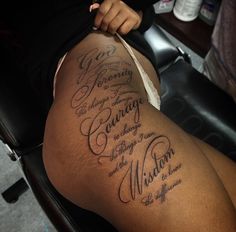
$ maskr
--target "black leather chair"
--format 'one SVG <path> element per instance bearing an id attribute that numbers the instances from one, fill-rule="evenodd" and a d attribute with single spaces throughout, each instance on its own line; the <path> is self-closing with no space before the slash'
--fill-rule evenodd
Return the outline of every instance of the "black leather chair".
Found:
<path id="1" fill-rule="evenodd" d="M 0 137 L 3 143 L 7 145 L 11 159 L 20 161 L 26 179 L 36 198 L 51 221 L 58 231 L 69 231 L 94 232 L 98 231 L 109 232 L 116 231 L 111 225 L 98 215 L 80 208 L 68 201 L 59 194 L 48 181 L 42 161 L 42 139 L 46 116 L 45 112 L 38 103 L 33 93 L 24 81 L 24 77 L 15 67 L 14 62 L 6 59 L 7 52 L 0 64 Z M 145 39 L 149 42 L 156 56 L 158 69 L 160 70 L 161 82 L 161 95 L 162 101 L 161 110 L 169 117 L 188 132 L 211 144 L 223 152 L 236 162 L 236 109 L 235 104 L 230 97 L 210 82 L 189 64 L 189 56 L 181 54 L 177 48 L 173 46 L 163 33 L 158 26 L 154 25 L 144 34 Z M 9 197 L 9 193 L 4 196 Z M 15 194 L 11 198 L 17 197 Z"/>

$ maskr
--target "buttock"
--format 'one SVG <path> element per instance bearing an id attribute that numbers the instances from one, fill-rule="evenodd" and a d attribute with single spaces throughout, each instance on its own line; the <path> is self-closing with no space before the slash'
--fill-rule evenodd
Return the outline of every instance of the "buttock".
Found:
<path id="1" fill-rule="evenodd" d="M 107 84 L 111 79 L 115 80 L 116 79 L 121 81 L 126 78 L 127 73 L 132 73 L 132 83 L 130 83 L 137 91 L 142 96 L 146 98 L 148 94 L 144 87 L 144 84 L 140 75 L 140 71 L 131 56 L 118 37 L 105 33 L 97 31 L 92 32 L 69 51 L 66 54 L 59 62 L 57 70 L 54 79 L 54 91 L 56 91 L 55 97 L 59 96 L 58 91 L 66 92 L 66 86 L 72 86 L 80 81 L 87 83 L 80 75 L 90 75 L 89 84 L 101 86 L 105 89 L 108 85 Z M 160 87 L 158 74 L 149 59 L 136 49 L 128 45 L 131 48 L 134 55 L 137 59 L 139 64 L 153 84 L 153 88 L 159 92 Z M 65 73 L 70 76 L 71 77 L 65 77 Z M 81 70 L 83 70 L 81 74 Z"/>

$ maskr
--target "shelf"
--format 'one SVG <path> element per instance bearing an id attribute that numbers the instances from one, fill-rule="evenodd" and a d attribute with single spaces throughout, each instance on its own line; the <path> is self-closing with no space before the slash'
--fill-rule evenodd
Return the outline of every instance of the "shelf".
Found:
<path id="1" fill-rule="evenodd" d="M 211 43 L 211 35 L 213 31 L 214 26 L 211 26 L 205 23 L 205 22 L 198 18 L 190 22 L 184 22 L 177 19 L 172 12 L 170 13 L 165 13 L 156 15 L 156 19 L 155 22 L 168 32 L 179 40 L 195 52 L 202 57 L 205 57 L 210 47 Z"/>

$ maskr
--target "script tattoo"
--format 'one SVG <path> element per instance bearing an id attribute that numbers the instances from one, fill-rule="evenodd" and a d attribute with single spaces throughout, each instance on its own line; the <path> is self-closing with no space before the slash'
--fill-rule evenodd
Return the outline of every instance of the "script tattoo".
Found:
<path id="1" fill-rule="evenodd" d="M 152 204 L 155 200 L 160 199 L 163 203 L 166 198 L 166 194 L 182 182 L 180 180 L 170 185 L 163 183 L 161 189 L 154 193 L 150 193 L 149 188 L 156 181 L 166 181 L 171 174 L 167 175 L 164 171 L 168 166 L 171 171 L 171 161 L 176 154 L 168 137 L 153 131 L 148 131 L 142 124 L 141 109 L 146 100 L 139 96 L 138 92 L 131 88 L 133 77 L 132 64 L 118 56 L 114 45 L 107 45 L 104 49 L 94 48 L 85 54 L 78 56 L 77 61 L 79 69 L 76 85 L 77 89 L 73 95 L 71 101 L 71 105 L 80 121 L 79 128 L 81 135 L 87 139 L 89 149 L 99 165 L 109 164 L 107 175 L 108 178 L 113 178 L 117 175 L 120 179 L 118 183 L 117 195 L 121 203 L 128 203 L 141 197 L 141 203 L 147 206 Z M 173 173 L 180 169 L 181 165 L 172 170 Z M 93 94 L 96 90 L 100 93 L 96 95 Z"/>
<path id="2" fill-rule="evenodd" d="M 166 194 L 171 191 L 177 186 L 182 183 L 182 180 L 180 179 L 176 179 L 172 184 L 168 185 L 167 183 L 163 183 L 161 186 L 161 188 L 154 193 L 150 193 L 145 197 L 141 201 L 143 205 L 148 206 L 153 204 L 154 202 L 155 201 L 160 200 L 160 202 L 161 204 L 165 202 L 166 200 Z"/>
<path id="3" fill-rule="evenodd" d="M 141 124 L 140 123 L 134 124 L 135 125 L 129 127 L 126 122 L 122 130 L 119 134 L 115 134 L 114 136 L 114 140 L 118 140 L 122 137 L 130 133 L 132 133 L 132 134 L 134 137 L 137 133 L 138 128 L 142 127 L 141 126 Z"/>
<path id="4" fill-rule="evenodd" d="M 118 192 L 119 198 L 121 202 L 126 203 L 136 199 L 137 194 L 142 195 L 144 188 L 148 188 L 154 181 L 159 175 L 162 170 L 170 161 L 173 157 L 175 153 L 171 146 L 169 139 L 165 135 L 161 135 L 153 138 L 151 142 L 149 143 L 145 153 L 142 159 L 132 160 L 127 171 L 126 172 L 120 184 Z M 152 160 L 152 167 L 150 170 L 150 164 L 147 168 L 146 161 L 150 159 Z M 128 192 L 123 190 L 125 189 L 129 188 Z"/>
<path id="5" fill-rule="evenodd" d="M 153 193 L 150 193 L 146 196 L 142 198 L 141 202 L 146 206 L 152 205 L 154 202 L 155 201 L 160 200 L 160 202 L 161 204 L 165 202 L 166 200 L 166 194 L 172 190 L 177 186 L 182 183 L 182 180 L 180 179 L 175 180 L 175 181 L 170 184 L 167 184 L 165 181 L 170 177 L 173 175 L 182 168 L 182 164 L 180 163 L 173 168 L 172 168 L 171 164 L 168 165 L 168 169 L 167 171 L 162 173 L 162 177 L 161 179 L 163 182 L 160 189 Z"/>
<path id="6" fill-rule="evenodd" d="M 133 113 L 133 119 L 134 123 L 138 123 L 140 119 L 140 104 L 144 104 L 141 98 L 138 99 L 135 99 L 122 109 L 118 110 L 115 115 L 112 115 L 112 109 L 108 107 L 105 108 L 98 113 L 94 118 L 88 117 L 83 120 L 81 124 L 80 130 L 82 134 L 83 135 L 88 137 L 88 143 L 89 147 L 93 154 L 98 155 L 99 155 L 105 151 L 108 141 L 108 135 L 115 126 L 125 117 L 129 114 Z"/>
<path id="7" fill-rule="evenodd" d="M 101 88 L 102 87 L 108 88 L 106 83 L 117 79 L 121 79 L 125 76 L 127 77 L 126 84 L 130 82 L 132 78 L 132 72 L 129 70 L 130 64 L 126 62 L 120 57 L 115 55 L 116 47 L 112 45 L 108 45 L 104 51 L 97 48 L 92 49 L 85 54 L 81 55 L 76 59 L 79 65 L 79 71 L 77 80 L 78 88 L 72 99 L 71 104 L 72 108 L 80 107 L 89 96 L 93 90 L 96 86 Z"/>

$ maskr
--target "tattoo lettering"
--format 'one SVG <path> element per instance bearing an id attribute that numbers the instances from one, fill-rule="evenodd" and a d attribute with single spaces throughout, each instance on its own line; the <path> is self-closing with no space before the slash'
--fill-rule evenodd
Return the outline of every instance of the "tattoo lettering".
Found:
<path id="1" fill-rule="evenodd" d="M 112 176 L 119 171 L 128 164 L 128 163 L 127 159 L 126 161 L 123 155 L 120 162 L 119 160 L 116 164 L 115 168 L 110 172 L 109 172 L 108 176 L 111 177 Z"/>
<path id="2" fill-rule="evenodd" d="M 86 54 L 82 55 L 77 58 L 77 62 L 79 63 L 79 69 L 82 70 L 81 76 L 83 76 L 87 73 L 94 69 L 99 65 L 103 64 L 105 60 L 109 59 L 115 53 L 116 49 L 116 47 L 112 45 L 108 45 L 105 51 L 101 51 L 97 48 L 92 49 L 88 52 Z M 80 79 L 79 79 L 80 81 L 82 80 Z"/>
<path id="3" fill-rule="evenodd" d="M 95 97 L 92 102 L 88 105 L 87 102 L 84 103 L 76 109 L 76 114 L 79 118 L 80 117 L 83 115 L 88 114 L 86 113 L 94 109 L 99 108 L 97 109 L 102 110 L 105 104 L 105 103 L 109 101 L 109 97 L 106 97 L 99 99 Z"/>
<path id="4" fill-rule="evenodd" d="M 117 96 L 115 100 L 112 104 L 112 106 L 114 106 L 124 103 L 125 107 L 127 105 L 130 100 L 132 100 L 132 97 L 128 96 L 129 97 L 124 97 L 122 98 L 121 96 Z"/>
<path id="5" fill-rule="evenodd" d="M 149 139 L 152 135 L 153 137 L 154 133 L 150 133 L 143 135 L 145 134 L 141 133 L 138 138 L 128 142 L 124 140 L 123 140 L 114 147 L 116 148 L 113 148 L 110 155 L 101 155 L 98 160 L 101 165 L 103 159 L 107 159 L 108 158 L 111 162 L 115 160 L 126 153 L 130 156 L 133 154 L 134 150 L 134 149 L 137 145 L 142 143 L 144 139 Z"/>
<path id="6" fill-rule="evenodd" d="M 150 193 L 146 196 L 142 198 L 141 203 L 145 205 L 146 206 L 151 205 L 156 200 L 160 200 L 160 204 L 161 203 L 165 202 L 166 198 L 166 194 L 173 189 L 178 185 L 182 183 L 182 180 L 180 179 L 176 180 L 170 185 L 166 185 L 168 184 L 166 182 L 162 183 L 161 188 L 160 190 L 156 191 L 156 193 Z M 170 163 L 168 166 L 168 167 L 167 171 L 162 173 L 162 181 L 165 181 L 174 174 L 181 169 L 182 165 L 181 163 L 180 163 L 173 168 L 172 167 Z"/>
<path id="7" fill-rule="evenodd" d="M 136 123 L 138 123 L 140 119 L 140 105 L 144 103 L 142 99 L 143 98 L 139 98 L 139 99 L 132 100 L 124 109 L 119 110 L 117 114 L 113 117 L 112 118 L 109 123 L 106 127 L 106 132 L 109 133 L 110 133 L 111 129 L 116 126 L 119 121 L 131 112 L 134 112 L 134 116 L 133 121 Z"/>
<path id="8" fill-rule="evenodd" d="M 152 184 L 157 177 L 159 177 L 160 173 L 173 157 L 175 153 L 167 136 L 161 135 L 153 138 L 149 144 L 144 155 L 142 160 L 138 159 L 134 159 L 131 161 L 128 169 L 124 175 L 119 187 L 118 194 L 119 198 L 121 202 L 126 203 L 130 202 L 132 200 L 136 200 L 137 194 L 142 195 L 144 188 L 148 188 L 150 184 Z M 152 166 L 151 171 L 149 165 L 147 168 L 146 162 L 148 159 L 152 160 Z M 128 188 L 129 190 L 128 192 L 123 190 Z"/>
<path id="9" fill-rule="evenodd" d="M 129 127 L 126 122 L 125 124 L 122 131 L 118 134 L 115 134 L 114 136 L 114 140 L 118 140 L 122 137 L 130 133 L 132 133 L 132 134 L 134 137 L 137 133 L 138 128 L 142 127 L 141 126 L 141 125 L 142 124 L 138 123 L 134 125 Z"/>
<path id="10" fill-rule="evenodd" d="M 179 179 L 177 180 L 172 184 L 168 186 L 166 183 L 162 184 L 161 190 L 157 191 L 155 198 L 157 201 L 159 198 L 161 203 L 165 202 L 166 198 L 166 194 L 170 191 L 172 190 L 178 185 L 182 183 L 182 181 L 183 180 Z"/>
<path id="11" fill-rule="evenodd" d="M 162 179 L 163 181 L 167 179 L 168 177 L 173 175 L 175 173 L 182 167 L 182 164 L 181 163 L 177 165 L 177 166 L 172 169 L 171 164 L 168 165 L 168 172 L 167 173 L 163 173 L 162 175 Z"/>
<path id="12" fill-rule="evenodd" d="M 127 84 L 131 82 L 133 73 L 132 72 L 132 71 L 126 68 L 127 69 L 123 69 L 121 72 L 119 71 L 116 73 L 112 75 L 107 76 L 109 77 L 104 76 L 97 81 L 97 87 L 102 88 L 100 87 L 104 87 L 104 89 L 108 89 L 109 88 L 108 83 L 115 80 L 121 80 L 123 81 L 125 79 L 125 84 Z M 122 84 L 117 84 L 117 85 L 121 85 Z M 112 85 L 113 87 L 115 86 L 113 85 Z M 123 84 L 124 84 L 123 82 L 122 85 Z"/>
<path id="13" fill-rule="evenodd" d="M 81 134 L 88 137 L 88 143 L 89 147 L 93 154 L 98 155 L 100 155 L 106 148 L 108 141 L 108 135 L 111 131 L 121 120 L 123 118 L 127 115 L 131 113 L 135 114 L 134 115 L 133 122 L 138 123 L 140 119 L 140 104 L 144 104 L 141 98 L 140 99 L 136 99 L 130 102 L 125 108 L 121 109 L 114 115 L 112 115 L 112 109 L 108 107 L 102 110 L 93 118 L 89 117 L 84 119 L 81 123 L 81 127 L 80 128 Z"/>
<path id="14" fill-rule="evenodd" d="M 139 96 L 137 91 L 131 88 L 133 79 L 132 65 L 118 56 L 114 45 L 108 45 L 103 49 L 95 48 L 84 54 L 80 55 L 77 59 L 79 69 L 77 81 L 77 89 L 73 95 L 71 101 L 71 106 L 74 110 L 76 115 L 79 119 L 79 127 L 81 135 L 86 137 L 89 149 L 94 156 L 99 165 L 104 165 L 105 162 L 110 164 L 106 174 L 110 178 L 119 177 L 117 193 L 120 202 L 124 203 L 128 203 L 137 199 L 142 199 L 141 203 L 147 206 L 152 204 L 159 199 L 161 204 L 165 201 L 167 193 L 181 183 L 180 179 L 171 184 L 164 182 L 182 168 L 181 164 L 172 168 L 171 161 L 176 154 L 168 137 L 164 135 L 157 134 L 157 132 L 149 131 L 142 125 L 141 114 L 141 107 L 145 102 L 144 98 Z M 154 193 L 150 193 L 150 186 L 158 181 L 162 182 L 161 188 Z M 95 95 L 93 94 L 97 89 L 99 94 Z"/>
<path id="15" fill-rule="evenodd" d="M 98 107 L 99 110 L 103 109 L 105 103 L 109 101 L 109 97 L 108 96 L 100 99 L 98 99 L 95 97 L 92 102 L 88 107 L 88 110 L 94 109 L 94 108 Z"/>
<path id="16" fill-rule="evenodd" d="M 154 194 L 150 193 L 146 196 L 142 198 L 141 203 L 146 206 L 148 206 L 154 203 L 154 201 L 155 201 L 159 200 L 161 204 L 165 202 L 166 200 L 166 194 L 174 189 L 174 188 L 182 183 L 182 181 L 181 179 L 177 179 L 175 182 L 170 185 L 166 184 L 168 183 L 163 183 L 160 190 L 159 190 L 155 193 Z"/>
<path id="17" fill-rule="evenodd" d="M 132 78 L 132 72 L 127 68 L 131 65 L 121 59 L 122 58 L 115 55 L 116 47 L 112 45 L 108 45 L 104 51 L 97 48 L 92 49 L 87 53 L 82 55 L 77 58 L 77 61 L 79 65 L 79 71 L 77 81 L 78 88 L 75 94 L 73 95 L 71 103 L 71 107 L 74 108 L 80 107 L 90 95 L 95 87 L 98 86 L 102 87 L 104 83 L 106 83 L 116 79 L 126 79 L 126 83 L 130 82 Z"/>

